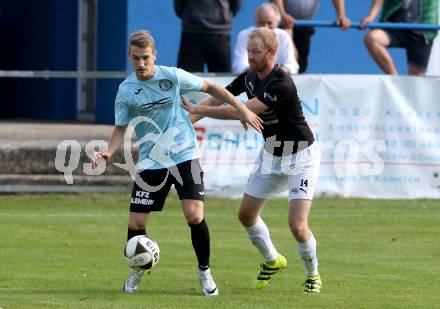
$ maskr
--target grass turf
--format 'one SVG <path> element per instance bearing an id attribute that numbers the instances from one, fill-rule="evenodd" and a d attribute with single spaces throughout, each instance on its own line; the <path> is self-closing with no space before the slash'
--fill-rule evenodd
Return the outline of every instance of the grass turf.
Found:
<path id="1" fill-rule="evenodd" d="M 161 250 L 161 260 L 150 276 L 145 276 L 139 292 L 135 294 L 125 294 L 120 291 L 129 270 L 122 257 L 126 234 L 127 213 L 129 196 L 125 194 L 83 194 L 77 195 L 0 195 L 0 308 L 170 308 L 397 308 L 438 308 L 440 303 L 440 247 L 439 243 L 440 201 L 425 200 L 372 200 L 321 198 L 315 199 L 309 222 L 318 242 L 318 255 L 323 283 L 322 293 L 318 295 L 302 294 L 303 269 L 295 250 L 295 244 L 287 226 L 288 203 L 283 199 L 270 200 L 263 213 L 263 218 L 269 226 L 272 238 L 279 251 L 287 257 L 290 267 L 284 272 L 276 275 L 267 289 L 252 290 L 261 258 L 236 219 L 238 200 L 208 198 L 206 202 L 206 217 L 211 233 L 211 267 L 221 296 L 209 298 L 201 296 L 196 269 L 196 259 L 191 245 L 189 229 L 181 213 L 179 201 L 173 196 L 169 197 L 163 212 L 154 214 L 149 222 L 148 233 L 157 241 Z"/>

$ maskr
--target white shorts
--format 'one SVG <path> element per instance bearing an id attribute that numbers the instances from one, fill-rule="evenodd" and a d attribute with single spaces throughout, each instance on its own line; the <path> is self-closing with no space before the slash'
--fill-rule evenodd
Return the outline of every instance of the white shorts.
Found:
<path id="1" fill-rule="evenodd" d="M 312 200 L 316 183 L 319 175 L 320 159 L 320 152 L 318 143 L 314 142 L 311 146 L 292 155 L 280 157 L 271 155 L 262 149 L 255 163 L 255 166 L 249 177 L 245 193 L 258 198 L 264 199 L 283 192 L 289 190 L 288 200 L 303 199 Z"/>

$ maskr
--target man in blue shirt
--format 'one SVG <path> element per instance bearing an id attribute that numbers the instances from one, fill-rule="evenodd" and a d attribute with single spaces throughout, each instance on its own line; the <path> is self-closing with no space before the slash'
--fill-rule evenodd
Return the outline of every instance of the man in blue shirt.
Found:
<path id="1" fill-rule="evenodd" d="M 244 126 L 248 123 L 260 132 L 262 120 L 243 105 L 230 93 L 222 87 L 202 79 L 181 69 L 155 65 L 156 55 L 154 40 L 148 31 L 140 30 L 131 34 L 129 42 L 129 58 L 135 72 L 130 75 L 120 84 L 115 103 L 115 126 L 109 144 L 108 151 L 96 152 L 96 157 L 92 162 L 92 166 L 96 167 L 98 158 L 109 159 L 119 148 L 123 141 L 127 126 L 134 125 L 139 145 L 138 173 L 133 188 L 130 209 L 127 240 L 137 235 L 146 235 L 145 227 L 151 211 L 161 211 L 170 189 L 173 183 L 180 198 L 184 215 L 191 230 L 192 243 L 198 260 L 200 281 L 204 295 L 218 295 L 218 290 L 211 274 L 209 266 L 210 248 L 210 239 L 208 227 L 203 214 L 204 197 L 203 173 L 200 166 L 198 144 L 192 124 L 187 113 L 181 106 L 181 95 L 193 91 L 205 92 L 216 98 L 233 106 L 238 112 Z M 131 269 L 127 280 L 122 289 L 126 292 L 135 292 L 143 276 L 144 270 Z"/>

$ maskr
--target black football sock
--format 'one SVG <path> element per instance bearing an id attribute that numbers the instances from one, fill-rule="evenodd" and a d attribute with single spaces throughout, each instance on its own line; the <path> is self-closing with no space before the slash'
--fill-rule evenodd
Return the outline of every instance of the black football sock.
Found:
<path id="1" fill-rule="evenodd" d="M 146 231 L 145 228 L 140 230 L 132 230 L 129 228 L 128 227 L 127 237 L 127 241 L 133 237 L 139 235 L 146 235 Z"/>
<path id="2" fill-rule="evenodd" d="M 197 258 L 200 270 L 205 270 L 209 268 L 210 246 L 210 238 L 208 226 L 204 218 L 199 224 L 188 224 L 191 229 L 191 235 L 193 247 L 195 251 Z"/>

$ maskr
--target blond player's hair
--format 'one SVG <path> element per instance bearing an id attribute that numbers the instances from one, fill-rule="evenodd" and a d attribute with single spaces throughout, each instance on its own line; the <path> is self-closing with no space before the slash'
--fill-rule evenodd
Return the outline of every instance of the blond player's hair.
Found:
<path id="1" fill-rule="evenodd" d="M 276 51 L 279 45 L 279 41 L 277 36 L 274 31 L 271 30 L 265 27 L 260 27 L 253 30 L 249 33 L 248 38 L 249 39 L 256 37 L 260 38 L 262 41 L 266 50 L 270 50 L 275 49 Z"/>
<path id="2" fill-rule="evenodd" d="M 129 38 L 129 49 L 131 47 L 130 46 L 134 46 L 142 48 L 151 47 L 154 51 L 155 49 L 155 41 L 151 34 L 146 30 L 139 30 L 132 32 Z"/>

